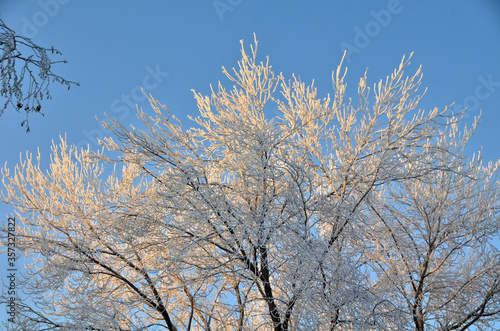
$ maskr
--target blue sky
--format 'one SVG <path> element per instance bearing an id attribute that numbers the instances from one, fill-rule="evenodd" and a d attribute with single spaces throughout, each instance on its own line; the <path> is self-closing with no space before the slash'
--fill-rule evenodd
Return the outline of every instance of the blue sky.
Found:
<path id="1" fill-rule="evenodd" d="M 314 79 L 320 98 L 332 92 L 331 73 L 339 63 L 345 48 L 347 48 L 348 94 L 355 97 L 359 80 L 368 66 L 368 81 L 371 86 L 392 72 L 403 56 L 413 52 L 412 65 L 406 73 L 411 74 L 422 64 L 424 75 L 422 87 L 428 87 L 428 91 L 420 106 L 426 109 L 443 108 L 453 102 L 471 108 L 467 124 L 483 109 L 483 121 L 469 147 L 469 154 L 483 147 L 485 161 L 498 159 L 500 155 L 500 62 L 500 0 L 456 0 L 434 1 L 429 0 L 296 1 L 231 0 L 201 1 L 148 1 L 46 0 L 34 1 L 0 0 L 0 16 L 8 26 L 43 46 L 55 46 L 69 63 L 55 66 L 53 71 L 82 85 L 69 90 L 55 83 L 51 88 L 52 100 L 43 102 L 44 116 L 30 116 L 31 133 L 27 133 L 20 125 L 25 116 L 9 108 L 0 118 L 0 165 L 7 163 L 11 168 L 18 162 L 20 153 L 41 151 L 43 164 L 47 165 L 52 141 L 65 134 L 70 143 L 97 148 L 96 138 L 108 134 L 95 119 L 105 119 L 104 113 L 117 118 L 124 124 L 137 124 L 135 104 L 148 110 L 147 100 L 139 93 L 141 86 L 164 104 L 188 126 L 187 115 L 198 115 L 191 88 L 208 95 L 210 85 L 220 80 L 229 87 L 220 67 L 233 68 L 240 58 L 240 38 L 249 46 L 255 32 L 259 41 L 259 56 L 263 61 L 268 54 L 275 71 L 289 77 L 294 73 L 308 84 Z M 13 210 L 5 205 L 0 205 L 0 216 L 6 218 Z"/>
<path id="2" fill-rule="evenodd" d="M 106 133 L 94 117 L 104 119 L 104 113 L 117 117 L 125 124 L 136 124 L 135 103 L 147 110 L 147 102 L 140 92 L 142 86 L 188 125 L 186 115 L 197 115 L 197 110 L 191 89 L 208 94 L 210 83 L 215 84 L 220 80 L 229 86 L 221 71 L 221 67 L 232 68 L 240 58 L 240 38 L 249 46 L 255 32 L 259 41 L 259 55 L 263 61 L 268 54 L 275 71 L 282 72 L 288 77 L 295 73 L 308 83 L 315 79 L 320 97 L 332 92 L 331 71 L 339 64 L 344 48 L 348 49 L 347 65 L 350 95 L 355 96 L 357 82 L 368 66 L 368 81 L 373 84 L 391 72 L 405 54 L 415 53 L 408 74 L 423 65 L 423 87 L 429 87 L 421 106 L 425 108 L 443 107 L 454 102 L 471 108 L 469 121 L 483 109 L 483 121 L 471 145 L 471 152 L 483 146 L 486 160 L 498 159 L 500 134 L 496 127 L 500 117 L 500 2 L 491 0 L 463 1 L 343 1 L 300 2 L 231 0 L 170 2 L 43 0 L 26 2 L 3 0 L 0 6 L 1 17 L 12 28 L 41 45 L 55 46 L 69 63 L 56 65 L 53 70 L 68 79 L 80 82 L 81 86 L 70 90 L 54 84 L 51 89 L 53 100 L 43 103 L 44 116 L 30 116 L 31 133 L 26 134 L 19 124 L 25 117 L 9 108 L 0 119 L 0 164 L 18 162 L 19 152 L 41 150 L 43 156 L 47 154 L 52 141 L 65 134 L 71 143 L 96 147 L 96 138 Z"/>

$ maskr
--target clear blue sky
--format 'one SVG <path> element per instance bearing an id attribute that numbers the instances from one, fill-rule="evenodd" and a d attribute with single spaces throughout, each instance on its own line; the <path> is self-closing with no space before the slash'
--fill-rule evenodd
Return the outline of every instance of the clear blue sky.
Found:
<path id="1" fill-rule="evenodd" d="M 253 40 L 253 32 L 257 34 L 261 59 L 268 55 L 275 70 L 289 76 L 294 72 L 307 82 L 315 78 L 321 97 L 331 92 L 331 72 L 338 64 L 346 46 L 349 52 L 348 70 L 349 94 L 355 95 L 357 82 L 367 66 L 369 82 L 374 83 L 391 72 L 405 54 L 414 53 L 410 74 L 422 64 L 424 76 L 423 85 L 429 90 L 421 105 L 425 108 L 443 107 L 454 102 L 471 107 L 471 115 L 477 115 L 483 108 L 483 121 L 471 145 L 471 152 L 483 146 L 486 160 L 499 158 L 500 131 L 497 127 L 500 116 L 500 1 L 487 0 L 467 1 L 395 1 L 273 1 L 226 0 L 210 1 L 100 1 L 48 0 L 33 1 L 1 0 L 0 13 L 5 22 L 19 33 L 31 37 L 35 43 L 58 48 L 69 63 L 56 65 L 53 70 L 68 79 L 80 82 L 81 86 L 70 90 L 54 84 L 51 89 L 53 100 L 43 103 L 44 117 L 31 115 L 31 133 L 27 134 L 20 125 L 25 116 L 8 109 L 0 119 L 0 164 L 18 162 L 20 152 L 40 150 L 46 156 L 52 141 L 65 134 L 71 143 L 96 146 L 95 138 L 104 132 L 94 117 L 104 118 L 104 113 L 120 118 L 123 124 L 136 123 L 135 104 L 148 109 L 139 87 L 144 87 L 187 124 L 186 116 L 198 114 L 191 89 L 208 94 L 209 84 L 220 80 L 228 84 L 221 72 L 221 66 L 228 68 L 238 65 L 241 38 L 248 46 Z"/>
<path id="2" fill-rule="evenodd" d="M 240 58 L 240 38 L 249 46 L 255 32 L 259 41 L 259 55 L 263 61 L 268 54 L 275 71 L 290 77 L 293 72 L 308 84 L 314 78 L 320 98 L 331 92 L 331 72 L 338 64 L 346 46 L 349 52 L 348 71 L 349 95 L 355 96 L 357 83 L 367 67 L 370 86 L 393 71 L 403 56 L 414 52 L 409 75 L 422 65 L 424 74 L 423 85 L 428 91 L 421 104 L 422 109 L 443 108 L 453 102 L 472 108 L 467 123 L 483 108 L 483 121 L 469 147 L 470 154 L 483 146 L 485 161 L 496 160 L 500 155 L 500 0 L 457 0 L 435 1 L 428 0 L 298 1 L 230 0 L 206 1 L 148 1 L 46 0 L 34 1 L 0 0 L 0 15 L 7 25 L 40 45 L 57 47 L 69 63 L 56 66 L 53 71 L 82 85 L 69 90 L 55 83 L 51 89 L 53 100 L 43 102 L 44 117 L 32 115 L 30 120 L 31 132 L 27 134 L 20 124 L 25 117 L 9 108 L 0 118 L 0 165 L 7 163 L 12 167 L 18 162 L 20 153 L 41 151 L 43 164 L 47 164 L 52 141 L 65 134 L 70 143 L 82 145 L 89 143 L 96 149 L 95 139 L 104 131 L 94 117 L 104 119 L 104 113 L 120 118 L 123 124 L 136 124 L 135 103 L 147 110 L 148 104 L 138 91 L 143 87 L 163 103 L 187 125 L 187 115 L 197 115 L 197 109 L 191 89 L 207 94 L 210 82 L 215 85 L 219 79 L 229 86 L 221 71 L 221 66 L 234 67 Z M 0 205 L 0 218 L 11 213 L 11 207 Z"/>

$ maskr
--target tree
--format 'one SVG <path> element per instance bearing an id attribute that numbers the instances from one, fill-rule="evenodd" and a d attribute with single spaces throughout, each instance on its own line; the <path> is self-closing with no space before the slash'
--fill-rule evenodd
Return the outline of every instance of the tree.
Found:
<path id="1" fill-rule="evenodd" d="M 59 63 L 65 63 L 68 61 L 53 61 L 49 56 L 49 52 L 58 55 L 62 55 L 59 51 L 53 48 L 46 48 L 36 45 L 28 38 L 19 36 L 0 19 L 0 43 L 3 53 L 0 61 L 2 84 L 0 95 L 7 100 L 0 110 L 0 117 L 5 110 L 10 105 L 19 112 L 22 108 L 26 114 L 26 118 L 20 125 L 25 126 L 28 133 L 30 131 L 29 122 L 29 114 L 34 112 L 41 114 L 41 101 L 43 98 L 52 99 L 48 89 L 51 81 L 66 85 L 70 89 L 71 85 L 75 85 L 79 86 L 79 83 L 69 81 L 52 72 L 52 65 Z"/>
<path id="2" fill-rule="evenodd" d="M 268 63 L 256 62 L 257 41 L 248 55 L 243 47 L 239 70 L 223 71 L 234 84 L 229 92 L 221 84 L 207 96 L 195 93 L 201 116 L 193 119 L 196 126 L 185 130 L 178 120 L 152 96 L 147 96 L 156 115 L 138 112 L 145 129 L 128 129 L 115 120 L 106 125 L 115 135 L 101 142 L 108 152 L 92 153 L 68 145 L 64 139 L 53 147 L 50 169 L 45 172 L 29 154 L 12 172 L 5 166 L 3 200 L 17 209 L 19 249 L 35 263 L 26 269 L 24 291 L 41 310 L 23 306 L 17 321 L 32 329 L 74 330 L 79 328 L 113 330 L 401 330 L 423 326 L 429 329 L 457 329 L 498 319 L 498 253 L 488 240 L 498 232 L 499 209 L 498 184 L 494 179 L 498 165 L 484 168 L 477 162 L 466 163 L 463 150 L 475 127 L 460 134 L 456 126 L 462 115 L 448 115 L 446 110 L 416 110 L 422 95 L 416 94 L 421 80 L 420 68 L 411 78 L 403 75 L 410 61 L 404 60 L 385 82 L 374 85 L 375 101 L 370 106 L 366 75 L 359 81 L 359 106 L 346 101 L 345 73 L 340 64 L 333 74 L 334 96 L 318 99 L 316 89 L 294 78 L 292 83 L 273 73 Z M 275 103 L 281 115 L 268 119 L 265 114 L 270 104 Z M 474 291 L 474 309 L 464 309 L 463 300 Z M 107 177 L 105 167 L 109 163 L 123 166 Z M 475 260 L 473 268 L 464 262 L 482 252 L 490 256 Z M 425 289 L 411 292 L 410 287 L 420 281 Z M 426 248 L 428 235 L 441 238 Z M 429 267 L 420 271 L 422 258 Z M 420 229 L 418 239 L 413 227 Z"/>
<path id="3" fill-rule="evenodd" d="M 499 237 L 499 199 L 498 182 L 495 183 L 498 163 L 482 167 L 478 160 L 473 160 L 468 163 L 462 155 L 438 152 L 435 156 L 413 163 L 412 167 L 421 167 L 423 163 L 433 162 L 438 168 L 421 177 L 407 180 L 399 185 L 395 185 L 370 197 L 367 225 L 371 227 L 367 234 L 371 240 L 367 254 L 372 261 L 371 266 L 374 276 L 374 287 L 387 294 L 388 299 L 395 308 L 405 313 L 407 325 L 413 325 L 414 330 L 466 330 L 473 325 L 481 329 L 492 330 L 500 312 L 500 255 L 491 240 Z M 450 167 L 456 171 L 441 171 L 442 166 Z"/>

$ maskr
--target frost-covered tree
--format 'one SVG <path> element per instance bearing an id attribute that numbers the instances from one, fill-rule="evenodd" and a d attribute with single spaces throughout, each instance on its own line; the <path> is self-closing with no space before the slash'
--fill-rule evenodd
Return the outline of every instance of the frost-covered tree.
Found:
<path id="1" fill-rule="evenodd" d="M 70 89 L 71 85 L 78 85 L 80 84 L 67 80 L 52 72 L 52 65 L 59 63 L 66 63 L 66 60 L 59 61 L 55 61 L 50 58 L 49 54 L 62 55 L 59 51 L 53 48 L 45 48 L 37 45 L 28 38 L 18 35 L 11 29 L 0 18 L 0 41 L 1 53 L 0 64 L 2 84 L 0 92 L 0 96 L 5 99 L 5 103 L 0 109 L 0 117 L 10 104 L 18 112 L 22 110 L 26 113 L 26 119 L 22 121 L 21 126 L 26 125 L 27 132 L 30 132 L 29 121 L 29 114 L 34 112 L 44 115 L 41 111 L 41 101 L 45 98 L 50 99 L 49 86 L 51 81 L 65 85 Z"/>
<path id="2" fill-rule="evenodd" d="M 462 151 L 472 131 L 459 135 L 456 124 L 461 115 L 448 117 L 447 110 L 417 111 L 421 70 L 406 78 L 403 72 L 410 62 L 404 60 L 385 81 L 374 85 L 372 104 L 366 75 L 359 81 L 357 105 L 346 99 L 345 73 L 340 64 L 333 74 L 334 96 L 319 99 L 315 87 L 274 74 L 268 63 L 256 62 L 257 42 L 248 55 L 243 47 L 239 68 L 224 72 L 234 86 L 228 90 L 221 84 L 207 96 L 195 93 L 200 114 L 188 130 L 160 103 L 149 95 L 154 114 L 138 113 L 145 127 L 128 129 L 115 120 L 106 125 L 115 135 L 102 142 L 106 150 L 95 155 L 68 145 L 64 139 L 54 146 L 49 170 L 40 168 L 40 154 L 35 160 L 29 155 L 13 170 L 3 169 L 3 200 L 17 209 L 19 250 L 34 263 L 25 270 L 23 290 L 36 308 L 22 306 L 17 322 L 30 329 L 76 330 L 81 329 L 124 330 L 412 330 L 416 324 L 444 330 L 498 319 L 497 254 L 489 239 L 498 232 L 498 184 L 494 179 L 496 166 L 484 168 L 478 162 L 467 163 Z M 115 171 L 107 177 L 104 170 L 106 163 L 115 163 Z M 462 304 L 468 294 L 475 295 L 468 310 Z M 280 113 L 273 117 L 265 115 L 274 104 Z M 424 290 L 411 290 L 420 281 Z"/>
<path id="3" fill-rule="evenodd" d="M 374 286 L 380 293 L 384 293 L 395 309 L 404 312 L 406 321 L 405 328 L 417 330 L 466 330 L 474 324 L 478 329 L 493 330 L 500 317 L 500 254 L 491 241 L 498 238 L 500 224 L 499 220 L 500 198 L 496 175 L 499 163 L 482 166 L 479 160 L 467 161 L 461 149 L 456 154 L 440 152 L 412 163 L 411 168 L 427 167 L 427 163 L 434 163 L 437 167 L 424 176 L 409 179 L 380 191 L 369 197 L 369 209 L 365 216 L 368 236 L 367 254 L 374 277 Z M 458 140 L 456 126 L 451 141 L 447 142 L 448 138 L 442 139 L 443 145 Z M 443 172 L 442 167 L 451 168 Z"/>

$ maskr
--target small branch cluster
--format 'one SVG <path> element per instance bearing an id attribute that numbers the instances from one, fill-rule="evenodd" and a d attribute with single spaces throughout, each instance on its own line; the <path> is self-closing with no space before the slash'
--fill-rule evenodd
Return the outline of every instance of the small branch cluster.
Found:
<path id="1" fill-rule="evenodd" d="M 33 43 L 30 39 L 18 35 L 11 29 L 0 18 L 0 43 L 1 51 L 0 66 L 2 82 L 0 93 L 1 96 L 6 99 L 4 104 L 0 109 L 0 117 L 9 105 L 19 112 L 23 110 L 26 114 L 26 119 L 22 121 L 21 125 L 26 127 L 27 132 L 30 132 L 29 121 L 29 113 L 38 113 L 43 115 L 41 102 L 44 98 L 51 99 L 49 88 L 50 82 L 57 82 L 68 87 L 68 91 L 72 85 L 79 85 L 79 83 L 69 81 L 58 75 L 52 73 L 52 65 L 59 63 L 68 63 L 64 60 L 60 61 L 53 61 L 48 54 L 62 55 L 59 51 L 53 48 L 44 48 Z"/>

